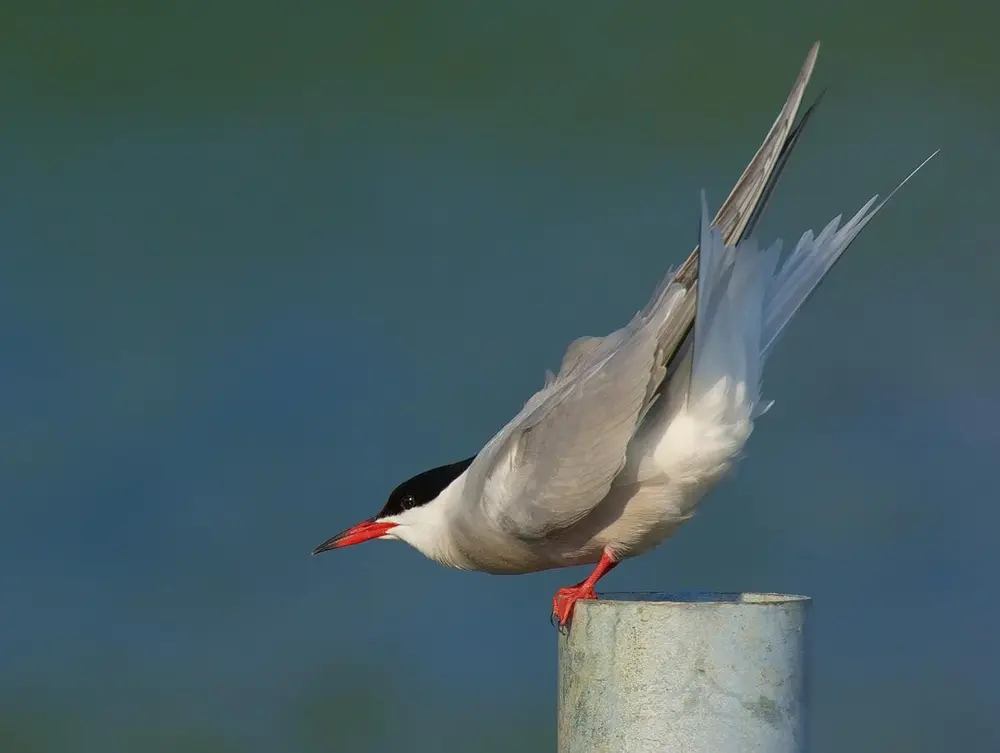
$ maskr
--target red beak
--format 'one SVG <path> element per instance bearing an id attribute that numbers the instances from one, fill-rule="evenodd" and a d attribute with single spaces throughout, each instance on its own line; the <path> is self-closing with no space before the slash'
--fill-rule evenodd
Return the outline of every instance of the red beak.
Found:
<path id="1" fill-rule="evenodd" d="M 365 521 L 350 528 L 329 539 L 312 551 L 313 555 L 334 549 L 341 548 L 365 542 L 382 536 L 397 525 L 396 523 L 386 522 Z"/>

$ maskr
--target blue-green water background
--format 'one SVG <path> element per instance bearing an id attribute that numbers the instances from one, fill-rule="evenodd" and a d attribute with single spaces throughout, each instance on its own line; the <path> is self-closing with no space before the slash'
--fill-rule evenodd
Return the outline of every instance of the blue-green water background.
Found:
<path id="1" fill-rule="evenodd" d="M 792 327 L 766 371 L 765 392 L 778 403 L 758 425 L 745 461 L 672 542 L 607 577 L 608 590 L 678 588 L 804 592 L 815 597 L 810 718 L 815 752 L 1000 751 L 997 452 L 1000 448 L 997 201 L 1000 196 L 1000 10 L 970 1 L 801 3 L 339 2 L 7 2 L 0 5 L 0 742 L 2 751 L 546 751 L 554 747 L 555 635 L 547 621 L 552 591 L 584 576 L 573 570 L 507 579 L 443 570 L 402 545 L 378 544 L 312 559 L 307 552 L 324 538 L 376 510 L 394 484 L 421 469 L 471 454 L 520 407 L 571 338 L 617 328 L 694 245 L 699 190 L 717 207 L 769 127 L 812 40 L 824 42 L 811 93 L 829 91 L 778 192 L 760 235 L 790 239 L 890 188 L 934 148 L 944 151 L 872 224 Z"/>

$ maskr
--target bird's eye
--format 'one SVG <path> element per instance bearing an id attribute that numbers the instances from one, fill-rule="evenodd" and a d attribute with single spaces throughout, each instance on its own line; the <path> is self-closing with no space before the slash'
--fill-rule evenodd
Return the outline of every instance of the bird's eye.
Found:
<path id="1" fill-rule="evenodd" d="M 416 501 L 415 497 L 411 494 L 403 495 L 401 502 L 403 509 L 410 509 L 416 505 Z"/>

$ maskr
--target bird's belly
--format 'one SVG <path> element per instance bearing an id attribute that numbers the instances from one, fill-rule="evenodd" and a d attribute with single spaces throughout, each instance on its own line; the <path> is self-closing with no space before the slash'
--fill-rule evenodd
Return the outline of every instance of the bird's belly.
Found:
<path id="1" fill-rule="evenodd" d="M 703 492 L 692 489 L 686 489 L 669 481 L 664 481 L 660 483 L 613 487 L 603 504 L 617 513 L 609 517 L 608 523 L 595 537 L 603 547 L 611 550 L 620 558 L 636 556 L 645 552 L 661 543 L 673 534 L 681 525 L 692 517 L 694 509 Z M 692 498 L 693 493 L 697 494 L 697 498 Z"/>
<path id="2" fill-rule="evenodd" d="M 582 525 L 588 529 L 592 545 L 611 550 L 623 558 L 641 554 L 661 543 L 694 515 L 695 509 L 707 492 L 725 476 L 745 444 L 753 425 L 748 422 L 722 423 L 681 409 L 674 411 L 666 410 L 642 427 L 630 446 L 626 464 L 605 498 Z"/>
<path id="3" fill-rule="evenodd" d="M 747 440 L 752 426 L 749 422 L 725 423 L 666 404 L 652 411 L 629 447 L 625 465 L 600 503 L 574 524 L 539 539 L 510 541 L 505 547 L 493 546 L 488 549 L 510 555 L 487 562 L 478 562 L 475 568 L 497 573 L 516 573 L 596 563 L 604 551 L 611 551 L 620 559 L 637 556 L 660 544 L 693 516 L 695 509 L 708 491 L 726 474 Z"/>
<path id="4" fill-rule="evenodd" d="M 683 523 L 691 518 L 695 507 L 707 490 L 707 486 L 678 484 L 665 480 L 658 483 L 613 486 L 598 506 L 576 524 L 540 539 L 529 541 L 517 540 L 517 556 L 478 560 L 474 568 L 496 574 L 514 574 L 596 563 L 604 551 L 612 551 L 619 560 L 637 556 L 660 544 L 674 533 Z"/>
<path id="5" fill-rule="evenodd" d="M 546 542 L 545 549 L 554 559 L 552 567 L 597 563 L 605 549 L 611 551 L 620 559 L 638 555 L 657 545 L 670 536 L 692 513 L 684 512 L 686 500 L 682 490 L 668 483 L 645 485 L 613 486 L 609 493 L 593 511 L 574 525 L 555 534 Z"/>

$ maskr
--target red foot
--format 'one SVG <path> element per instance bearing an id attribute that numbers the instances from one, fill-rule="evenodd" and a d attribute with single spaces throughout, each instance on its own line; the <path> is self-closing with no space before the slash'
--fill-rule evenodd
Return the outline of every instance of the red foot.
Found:
<path id="1" fill-rule="evenodd" d="M 559 627 L 565 627 L 570 620 L 576 602 L 581 599 L 597 599 L 596 594 L 592 585 L 585 581 L 575 586 L 561 588 L 553 598 L 553 615 Z"/>
<path id="2" fill-rule="evenodd" d="M 581 599 L 597 599 L 594 587 L 598 580 L 617 565 L 617 561 L 608 553 L 604 552 L 591 575 L 584 581 L 574 586 L 561 588 L 553 599 L 553 617 L 562 631 L 570 621 L 576 602 Z"/>

